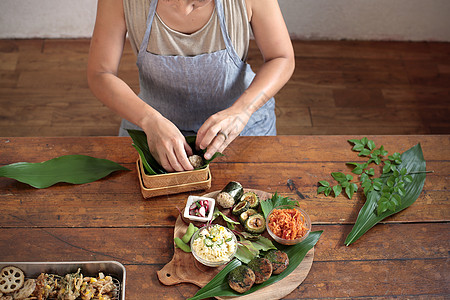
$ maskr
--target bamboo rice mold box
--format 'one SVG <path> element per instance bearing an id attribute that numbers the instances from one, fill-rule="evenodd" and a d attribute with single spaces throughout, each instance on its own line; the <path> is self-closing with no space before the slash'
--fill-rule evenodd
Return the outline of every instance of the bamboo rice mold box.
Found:
<path id="1" fill-rule="evenodd" d="M 149 175 L 145 173 L 143 164 L 140 158 L 137 159 L 137 168 L 141 190 L 142 194 L 144 198 L 149 198 L 164 195 L 175 194 L 185 192 L 200 190 L 208 190 L 211 186 L 211 175 L 209 165 L 206 168 L 197 170 L 171 173 L 156 175 Z"/>

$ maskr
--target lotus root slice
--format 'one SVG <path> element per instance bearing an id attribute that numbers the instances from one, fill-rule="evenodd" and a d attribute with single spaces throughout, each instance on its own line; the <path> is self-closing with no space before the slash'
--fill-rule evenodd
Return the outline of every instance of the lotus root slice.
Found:
<path id="1" fill-rule="evenodd" d="M 0 291 L 3 293 L 10 293 L 14 292 L 18 290 L 23 286 L 24 282 L 24 273 L 19 268 L 11 266 L 7 266 L 9 267 L 6 267 L 1 270 L 0 281 Z"/>

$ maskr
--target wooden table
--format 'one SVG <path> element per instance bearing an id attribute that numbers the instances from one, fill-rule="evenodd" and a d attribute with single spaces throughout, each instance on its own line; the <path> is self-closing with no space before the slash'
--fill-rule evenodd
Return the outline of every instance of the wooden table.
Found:
<path id="1" fill-rule="evenodd" d="M 337 298 L 344 297 L 448 299 L 450 292 L 449 252 L 450 248 L 450 206 L 448 189 L 450 172 L 450 135 L 439 136 L 368 136 L 378 145 L 384 145 L 389 152 L 402 152 L 420 142 L 427 162 L 427 170 L 434 170 L 433 174 L 428 174 L 423 191 L 416 202 L 409 208 L 377 225 L 351 246 L 344 246 L 344 239 L 349 232 L 363 203 L 360 193 L 350 200 L 342 196 L 334 198 L 316 194 L 317 182 L 324 179 L 332 180 L 330 173 L 335 171 L 350 172 L 345 163 L 351 161 L 363 161 L 352 151 L 347 139 L 362 137 L 348 136 L 306 136 L 242 137 L 233 142 L 225 152 L 226 156 L 219 159 L 211 165 L 212 187 L 209 191 L 220 190 L 229 180 L 238 180 L 244 187 L 279 193 L 300 200 L 300 204 L 311 216 L 314 230 L 324 231 L 316 247 L 313 265 L 307 279 L 286 298 Z M 177 208 L 182 209 L 188 194 L 165 196 L 146 200 L 141 196 L 135 164 L 137 156 L 129 138 L 109 137 L 75 137 L 71 138 L 0 138 L 0 166 L 20 161 L 37 162 L 68 154 L 81 154 L 113 160 L 129 168 L 130 172 L 117 172 L 99 181 L 81 185 L 58 184 L 49 188 L 40 190 L 7 178 L 0 178 L 0 261 L 72 261 L 115 260 L 125 264 L 127 272 L 126 293 L 128 299 L 183 299 L 195 294 L 198 288 L 190 283 L 164 287 L 157 279 L 156 272 L 169 262 L 173 254 L 173 227 L 178 214 Z M 287 186 L 288 179 L 292 179 L 304 199 Z M 200 195 L 207 191 L 190 193 Z"/>

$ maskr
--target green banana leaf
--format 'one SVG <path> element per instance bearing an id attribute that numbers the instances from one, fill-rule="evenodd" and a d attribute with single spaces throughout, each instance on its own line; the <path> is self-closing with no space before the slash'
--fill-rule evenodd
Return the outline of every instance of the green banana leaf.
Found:
<path id="1" fill-rule="evenodd" d="M 163 174 L 167 173 L 164 169 L 156 160 L 151 154 L 148 146 L 147 137 L 144 131 L 138 130 L 127 129 L 128 132 L 133 141 L 133 145 L 135 149 L 136 149 L 140 156 L 146 172 L 149 175 Z M 186 136 L 185 139 L 192 149 L 194 153 L 203 157 L 205 150 L 196 151 L 195 146 L 196 136 Z M 205 160 L 204 164 L 198 169 L 202 169 L 207 167 L 213 160 L 219 156 L 223 156 L 223 154 L 217 151 L 209 160 Z"/>
<path id="2" fill-rule="evenodd" d="M 95 181 L 106 176 L 115 171 L 122 170 L 130 170 L 110 160 L 96 158 L 83 155 L 66 155 L 49 160 L 44 162 L 38 163 L 20 162 L 0 167 L 0 177 L 7 177 L 30 185 L 36 188 L 46 188 L 56 183 L 61 182 L 76 184 L 81 184 Z"/>
<path id="3" fill-rule="evenodd" d="M 145 132 L 140 130 L 136 130 L 128 129 L 128 132 L 133 141 L 133 146 L 138 152 L 141 158 L 141 160 L 147 173 L 150 175 L 163 174 L 168 173 L 164 169 L 154 158 L 151 154 L 148 145 L 147 138 Z"/>
<path id="4" fill-rule="evenodd" d="M 286 246 L 277 244 L 277 248 L 287 253 L 289 260 L 289 265 L 287 269 L 280 274 L 271 276 L 268 280 L 263 283 L 255 285 L 248 291 L 242 294 L 236 292 L 229 287 L 227 280 L 227 276 L 230 271 L 242 264 L 239 260 L 235 259 L 232 261 L 213 278 L 210 282 L 197 292 L 195 296 L 188 299 L 191 300 L 203 299 L 211 297 L 232 296 L 239 296 L 246 295 L 279 281 L 289 275 L 301 262 L 309 250 L 312 249 L 319 239 L 323 231 L 314 231 L 316 232 L 311 232 L 307 238 L 299 244 L 291 246 Z"/>
<path id="5" fill-rule="evenodd" d="M 345 241 L 345 245 L 348 246 L 354 242 L 371 228 L 384 219 L 405 209 L 414 203 L 422 191 L 424 185 L 426 174 L 425 175 L 426 164 L 420 143 L 403 153 L 401 157 L 402 162 L 398 167 L 399 170 L 406 168 L 408 173 L 412 173 L 412 182 L 405 185 L 406 194 L 402 199 L 401 205 L 396 208 L 395 211 L 388 210 L 380 215 L 376 215 L 377 203 L 381 196 L 381 193 L 377 191 L 372 191 L 368 193 L 366 201 L 364 205 L 361 209 L 358 215 L 357 220 L 352 230 L 347 237 Z M 387 177 L 382 178 L 384 184 L 386 185 Z"/>

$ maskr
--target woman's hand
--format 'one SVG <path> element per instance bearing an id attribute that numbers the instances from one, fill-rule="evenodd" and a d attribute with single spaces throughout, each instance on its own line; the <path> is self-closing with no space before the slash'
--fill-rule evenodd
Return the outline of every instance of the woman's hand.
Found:
<path id="1" fill-rule="evenodd" d="M 223 152 L 226 147 L 239 135 L 246 125 L 251 115 L 244 109 L 240 109 L 235 106 L 232 106 L 209 117 L 201 127 L 197 133 L 196 147 L 200 149 L 208 149 L 204 156 L 205 159 L 209 159 L 217 152 Z"/>
<path id="2" fill-rule="evenodd" d="M 174 124 L 162 116 L 149 120 L 152 125 L 142 126 L 146 134 L 150 152 L 165 170 L 169 172 L 180 171 L 186 171 L 193 170 L 193 168 L 189 161 L 188 156 L 192 155 L 193 153 L 185 138 Z"/>

